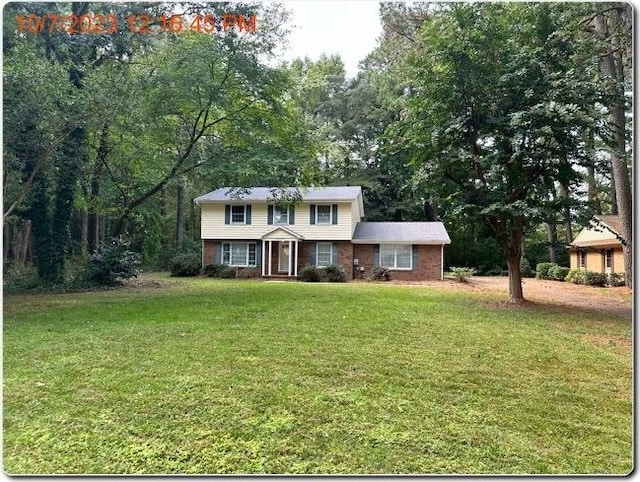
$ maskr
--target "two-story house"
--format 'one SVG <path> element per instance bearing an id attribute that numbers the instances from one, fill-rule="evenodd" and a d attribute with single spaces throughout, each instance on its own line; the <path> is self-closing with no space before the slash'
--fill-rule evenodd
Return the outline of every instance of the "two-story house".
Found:
<path id="1" fill-rule="evenodd" d="M 349 280 L 369 276 L 374 267 L 383 266 L 391 270 L 393 279 L 408 280 L 431 280 L 443 278 L 443 259 L 444 245 L 451 242 L 442 222 L 363 222 L 364 210 L 361 186 L 323 187 L 299 188 L 301 196 L 295 206 L 281 207 L 274 200 L 272 189 L 267 187 L 254 187 L 237 194 L 233 188 L 221 188 L 196 198 L 195 202 L 201 207 L 201 235 L 203 246 L 202 266 L 221 263 L 242 268 L 249 267 L 258 268 L 263 277 L 296 277 L 301 267 L 310 264 L 321 268 L 335 263 L 343 267 Z M 281 188 L 294 192 L 295 188 Z"/>

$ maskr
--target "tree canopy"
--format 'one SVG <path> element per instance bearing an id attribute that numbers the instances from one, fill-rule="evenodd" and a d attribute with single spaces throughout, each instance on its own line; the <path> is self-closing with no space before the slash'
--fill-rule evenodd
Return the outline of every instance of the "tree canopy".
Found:
<path id="1" fill-rule="evenodd" d="M 509 272 L 511 301 L 523 300 L 520 264 L 567 260 L 566 245 L 594 213 L 618 213 L 622 219 L 627 285 L 632 283 L 630 100 L 632 61 L 630 7 L 621 3 L 380 3 L 382 34 L 353 79 L 346 76 L 343 60 L 335 54 L 283 62 L 281 47 L 287 36 L 287 9 L 281 5 L 228 2 L 184 2 L 176 3 L 24 2 L 5 6 L 3 38 L 4 68 L 4 265 L 35 266 L 42 282 L 65 283 L 93 252 L 112 238 L 126 238 L 148 269 L 163 269 L 174 254 L 199 251 L 199 214 L 190 200 L 220 186 L 361 185 L 364 191 L 367 220 L 443 220 L 453 239 L 444 264 L 473 266 L 483 273 Z M 115 31 L 92 34 L 43 27 L 41 32 L 28 32 L 26 18 L 68 14 L 117 18 Z M 132 31 L 129 18 L 152 18 L 149 28 L 166 28 L 177 14 L 185 31 L 148 34 Z M 224 14 L 259 18 L 253 33 L 222 23 Z M 211 32 L 198 31 L 196 19 L 212 19 Z"/>

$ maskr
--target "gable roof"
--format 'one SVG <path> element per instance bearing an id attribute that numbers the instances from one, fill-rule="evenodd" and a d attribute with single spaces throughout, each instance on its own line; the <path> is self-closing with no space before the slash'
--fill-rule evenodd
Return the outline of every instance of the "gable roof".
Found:
<path id="1" fill-rule="evenodd" d="M 376 244 L 395 243 L 428 244 L 434 245 L 447 244 L 451 243 L 450 238 L 442 222 L 358 222 L 352 240 L 353 244 Z"/>
<path id="2" fill-rule="evenodd" d="M 592 221 L 590 226 L 583 228 L 570 245 L 577 248 L 586 247 L 599 247 L 615 245 L 621 245 L 621 222 L 619 216 L 615 215 L 596 215 Z"/>
<path id="3" fill-rule="evenodd" d="M 620 236 L 622 232 L 622 226 L 620 218 L 618 215 L 595 215 L 594 218 L 615 234 Z"/>
<path id="4" fill-rule="evenodd" d="M 274 199 L 274 194 L 279 190 L 289 192 L 293 194 L 297 188 L 302 196 L 302 200 L 308 202 L 319 201 L 354 201 L 361 197 L 361 186 L 332 186 L 330 187 L 302 187 L 298 188 L 292 187 L 275 188 L 271 187 L 254 187 L 239 191 L 239 188 L 226 187 L 220 188 L 198 197 L 194 201 L 198 204 L 205 202 L 227 202 L 232 201 L 247 202 L 266 202 Z M 235 190 L 238 194 L 234 195 Z"/>
<path id="5" fill-rule="evenodd" d="M 283 226 L 278 226 L 264 234 L 261 238 L 262 240 L 275 239 L 273 240 L 286 239 L 290 239 L 290 238 L 302 240 L 305 237 L 288 228 Z"/>

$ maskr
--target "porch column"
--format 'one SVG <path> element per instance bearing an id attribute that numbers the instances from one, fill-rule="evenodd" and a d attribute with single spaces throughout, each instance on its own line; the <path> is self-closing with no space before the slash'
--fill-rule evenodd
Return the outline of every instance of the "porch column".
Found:
<path id="1" fill-rule="evenodd" d="M 298 249 L 299 243 L 297 238 L 294 243 L 295 248 L 294 249 L 294 276 L 297 277 L 298 273 Z"/>
<path id="2" fill-rule="evenodd" d="M 444 280 L 444 244 L 442 244 L 441 247 L 441 276 L 440 280 Z"/>
<path id="3" fill-rule="evenodd" d="M 269 240 L 269 246 L 268 269 L 268 275 L 271 276 L 272 274 L 272 242 L 273 241 Z"/>
<path id="4" fill-rule="evenodd" d="M 262 249 L 262 263 L 261 269 L 263 278 L 265 276 L 266 272 L 265 268 L 266 266 L 265 261 L 266 263 L 266 241 L 264 241 L 263 240 L 261 249 Z"/>
<path id="5" fill-rule="evenodd" d="M 291 258 L 292 250 L 292 242 L 290 239 L 288 242 L 288 250 L 289 254 L 288 265 L 288 276 L 291 276 L 291 270 L 292 256 Z"/>

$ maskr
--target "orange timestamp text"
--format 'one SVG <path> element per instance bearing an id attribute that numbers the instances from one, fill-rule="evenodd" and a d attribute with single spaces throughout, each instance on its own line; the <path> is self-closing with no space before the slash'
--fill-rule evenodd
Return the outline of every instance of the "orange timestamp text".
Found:
<path id="1" fill-rule="evenodd" d="M 225 32 L 231 29 L 235 29 L 240 32 L 256 33 L 257 21 L 256 15 L 247 16 L 234 14 L 228 14 L 217 16 L 211 14 L 190 16 L 176 15 L 152 17 L 145 14 L 138 15 L 130 15 L 125 18 L 125 29 L 131 33 L 140 35 L 167 33 L 179 33 L 191 31 L 209 33 Z M 41 15 L 32 14 L 16 16 L 17 27 L 19 32 L 37 34 L 45 32 L 51 33 L 85 34 L 116 34 L 119 30 L 118 17 L 113 14 L 104 15 L 98 14 L 86 14 L 78 16 L 74 14 L 65 15 L 53 13 Z"/>

